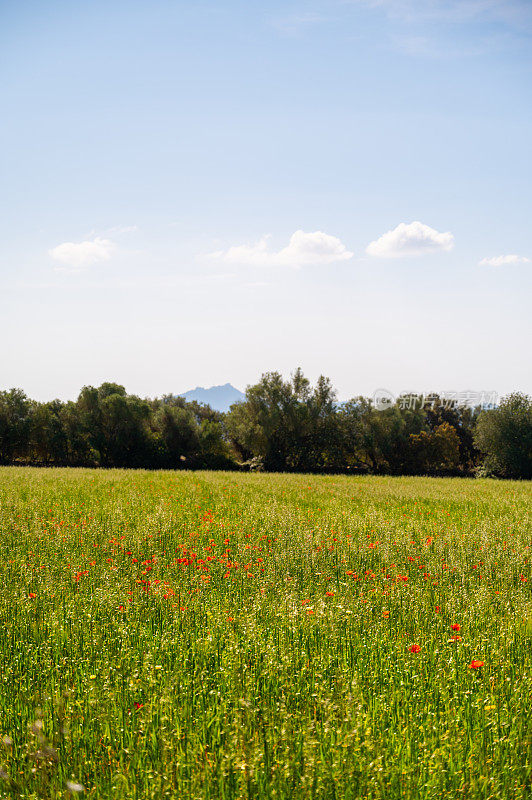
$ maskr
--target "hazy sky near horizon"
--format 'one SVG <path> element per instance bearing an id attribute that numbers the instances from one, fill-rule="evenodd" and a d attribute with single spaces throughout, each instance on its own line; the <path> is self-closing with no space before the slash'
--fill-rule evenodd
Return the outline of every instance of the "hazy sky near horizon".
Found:
<path id="1" fill-rule="evenodd" d="M 1 154 L 2 164 L 0 283 L 0 388 L 21 387 L 34 399 L 75 398 L 81 386 L 114 379 L 142 397 L 229 382 L 242 389 L 269 369 L 288 374 L 299 365 L 312 380 L 322 373 L 330 377 L 342 399 L 384 387 L 393 391 L 532 390 L 532 4 L 527 0 L 322 0 L 291 2 L 143 0 L 4 0 L 0 5 Z"/>

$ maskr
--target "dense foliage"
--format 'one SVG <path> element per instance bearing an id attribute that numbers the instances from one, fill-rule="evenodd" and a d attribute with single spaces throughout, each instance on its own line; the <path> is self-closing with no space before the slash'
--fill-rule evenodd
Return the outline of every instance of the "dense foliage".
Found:
<path id="1" fill-rule="evenodd" d="M 0 393 L 0 462 L 7 464 L 15 463 L 84 466 L 168 468 L 189 467 L 232 467 L 232 462 L 223 423 L 223 415 L 206 406 L 169 395 L 160 399 L 150 400 L 127 394 L 124 387 L 113 383 L 104 383 L 98 388 L 87 386 L 82 389 L 76 401 L 64 403 L 58 400 L 45 403 L 32 402 L 18 389 Z"/>
<path id="2" fill-rule="evenodd" d="M 509 477 L 532 478 L 532 398 L 519 394 L 513 394 L 503 400 L 497 409 L 487 411 L 480 416 L 475 434 L 475 443 L 486 454 L 485 463 L 488 472 Z"/>
<path id="3" fill-rule="evenodd" d="M 234 404 L 226 415 L 204 405 L 171 395 L 152 400 L 127 394 L 123 386 L 106 382 L 98 388 L 84 387 L 75 402 L 54 401 L 45 403 L 30 401 L 20 389 L 0 392 L 0 463 L 107 467 L 261 469 L 268 471 L 451 475 L 491 474 L 503 477 L 532 477 L 532 399 L 516 393 L 505 399 L 498 408 L 487 411 L 466 406 L 453 405 L 434 394 L 418 405 L 398 400 L 382 412 L 368 398 L 358 397 L 340 404 L 328 378 L 320 377 L 313 388 L 299 369 L 288 382 L 278 373 L 266 373 L 256 385 L 248 387 L 245 401 Z"/>
<path id="4" fill-rule="evenodd" d="M 527 800 L 532 792 L 532 576 L 530 558 L 532 485 L 526 482 L 367 476 L 248 475 L 235 473 L 3 468 L 0 478 L 0 799 L 42 800 L 81 796 L 95 800 L 359 800 Z"/>

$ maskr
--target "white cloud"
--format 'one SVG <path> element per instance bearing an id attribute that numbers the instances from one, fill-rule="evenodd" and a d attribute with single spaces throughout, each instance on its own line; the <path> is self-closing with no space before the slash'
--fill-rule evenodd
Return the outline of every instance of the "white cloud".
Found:
<path id="1" fill-rule="evenodd" d="M 513 254 L 509 254 L 507 255 L 503 255 L 487 258 L 483 258 L 478 264 L 482 266 L 493 266 L 497 267 L 507 265 L 513 265 L 531 262 L 529 258 Z"/>
<path id="2" fill-rule="evenodd" d="M 231 263 L 249 264 L 255 266 L 288 266 L 297 267 L 314 264 L 323 264 L 351 258 L 353 254 L 347 250 L 345 246 L 338 238 L 319 231 L 310 233 L 298 230 L 291 237 L 288 245 L 280 250 L 269 249 L 268 245 L 270 237 L 266 235 L 253 245 L 245 245 L 234 246 L 225 251 L 219 251 L 212 255 Z"/>
<path id="3" fill-rule="evenodd" d="M 314 265 L 327 264 L 350 259 L 353 255 L 338 238 L 320 231 L 306 232 L 299 230 L 293 233 L 287 246 L 279 250 L 273 250 L 268 248 L 269 236 L 264 236 L 254 244 L 233 246 L 226 250 L 220 250 L 210 254 L 210 258 L 222 260 L 231 263 L 245 264 L 253 266 L 284 266 L 299 267 L 307 265 Z"/>
<path id="4" fill-rule="evenodd" d="M 79 269 L 100 261 L 105 261 L 110 259 L 117 246 L 111 241 L 100 237 L 96 237 L 93 239 L 76 243 L 72 242 L 64 242 L 49 250 L 49 254 L 53 259 L 61 264 Z"/>
<path id="5" fill-rule="evenodd" d="M 454 245 L 454 238 L 451 232 L 441 233 L 417 220 L 409 224 L 401 223 L 394 229 L 384 234 L 376 240 L 371 242 L 366 249 L 367 255 L 383 258 L 397 258 L 405 256 L 417 256 L 431 253 L 451 250 Z"/>

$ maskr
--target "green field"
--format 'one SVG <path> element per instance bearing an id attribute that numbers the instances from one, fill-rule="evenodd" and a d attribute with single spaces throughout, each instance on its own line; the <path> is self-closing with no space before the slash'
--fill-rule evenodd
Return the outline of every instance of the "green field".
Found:
<path id="1" fill-rule="evenodd" d="M 412 798 L 528 798 L 532 792 L 532 657 L 531 484 L 487 480 L 71 470 L 0 468 L 0 797 L 5 798 L 302 798 Z"/>

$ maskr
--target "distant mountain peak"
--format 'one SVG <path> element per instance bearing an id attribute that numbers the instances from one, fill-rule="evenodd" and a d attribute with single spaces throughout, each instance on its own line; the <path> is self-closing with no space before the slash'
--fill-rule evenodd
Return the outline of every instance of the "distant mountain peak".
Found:
<path id="1" fill-rule="evenodd" d="M 198 386 L 196 388 L 180 394 L 179 396 L 183 397 L 188 401 L 194 401 L 207 404 L 217 411 L 225 412 L 229 410 L 230 406 L 234 403 L 244 400 L 245 396 L 242 392 L 235 388 L 231 383 L 227 383 L 206 388 Z"/>

